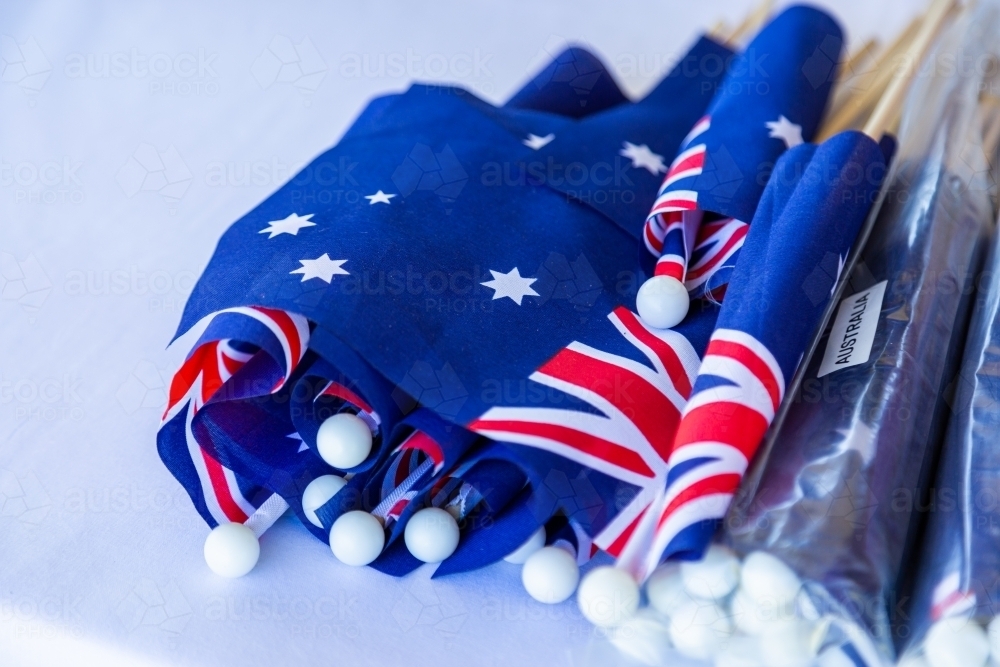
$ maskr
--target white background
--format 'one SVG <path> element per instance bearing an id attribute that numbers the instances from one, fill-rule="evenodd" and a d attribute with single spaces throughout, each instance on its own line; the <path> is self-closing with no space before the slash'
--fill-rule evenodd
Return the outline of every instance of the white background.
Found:
<path id="1" fill-rule="evenodd" d="M 361 665 L 597 665 L 608 646 L 579 617 L 572 602 L 549 608 L 534 603 L 520 589 L 518 568 L 505 564 L 431 583 L 426 568 L 403 580 L 345 567 L 292 519 L 283 519 L 262 541 L 262 559 L 252 575 L 233 582 L 210 574 L 200 554 L 207 529 L 157 457 L 154 440 L 167 379 L 187 349 L 182 344 L 165 351 L 185 298 L 223 230 L 339 137 L 371 95 L 404 89 L 412 79 L 455 82 L 499 103 L 523 83 L 540 57 L 571 39 L 595 49 L 633 97 L 646 92 L 703 29 L 725 16 L 734 24 L 752 7 L 749 0 L 717 2 L 443 2 L 419 8 L 409 3 L 214 2 L 132 3 L 3 3 L 0 28 L 20 48 L 3 48 L 4 83 L 0 84 L 0 331 L 0 664 L 263 665 L 312 664 Z M 828 2 L 847 29 L 850 44 L 896 33 L 923 2 Z M 315 46 L 323 74 L 296 86 L 252 67 L 278 35 Z M 143 144 L 181 158 L 165 175 L 178 198 L 153 190 L 135 192 L 126 166 Z M 139 65 L 122 76 L 99 76 L 103 57 L 132 59 Z M 378 72 L 379 58 L 402 57 L 406 72 Z M 17 53 L 27 54 L 31 78 L 21 78 Z M 149 65 L 180 70 L 150 74 Z M 367 61 L 368 73 L 350 67 Z M 86 71 L 88 56 L 99 69 Z"/>

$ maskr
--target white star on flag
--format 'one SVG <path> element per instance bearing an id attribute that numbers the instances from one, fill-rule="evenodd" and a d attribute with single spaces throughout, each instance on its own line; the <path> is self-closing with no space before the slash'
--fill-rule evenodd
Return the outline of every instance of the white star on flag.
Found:
<path id="1" fill-rule="evenodd" d="M 295 213 L 293 213 L 282 220 L 268 222 L 269 227 L 263 229 L 258 233 L 269 233 L 269 240 L 278 235 L 286 233 L 292 235 L 296 235 L 299 230 L 305 227 L 317 225 L 310 221 L 314 214 L 308 214 L 304 216 L 299 216 Z"/>
<path id="2" fill-rule="evenodd" d="M 382 190 L 378 190 L 378 192 L 372 195 L 365 196 L 364 198 L 368 199 L 371 206 L 378 203 L 391 204 L 390 199 L 396 196 L 396 194 L 385 194 Z"/>
<path id="3" fill-rule="evenodd" d="M 555 139 L 555 134 L 551 133 L 543 137 L 530 133 L 529 133 L 527 138 L 521 143 L 534 150 L 538 150 L 545 146 Z"/>
<path id="4" fill-rule="evenodd" d="M 655 175 L 662 172 L 666 172 L 667 168 L 663 161 L 663 156 L 655 153 L 645 144 L 636 145 L 624 140 L 623 147 L 618 154 L 632 160 L 632 168 L 645 168 L 651 173 Z"/>
<path id="5" fill-rule="evenodd" d="M 343 269 L 342 266 L 347 260 L 332 260 L 326 252 L 317 259 L 307 259 L 299 260 L 302 265 L 299 269 L 294 270 L 289 273 L 294 274 L 303 274 L 302 283 L 310 279 L 317 278 L 330 283 L 334 275 L 349 275 L 349 272 Z"/>
<path id="6" fill-rule="evenodd" d="M 524 296 L 540 296 L 530 285 L 538 279 L 522 277 L 516 267 L 506 274 L 490 270 L 494 280 L 482 282 L 481 284 L 494 290 L 493 301 L 507 296 L 520 306 Z"/>
<path id="7" fill-rule="evenodd" d="M 308 443 L 307 445 L 301 436 L 298 432 L 293 432 L 285 437 L 291 439 L 298 441 L 300 443 L 296 453 L 300 453 L 309 449 Z"/>
<path id="8" fill-rule="evenodd" d="M 783 115 L 779 115 L 779 119 L 775 121 L 766 122 L 766 126 L 769 131 L 769 137 L 782 139 L 788 149 L 800 144 L 804 143 L 802 133 L 801 126 L 793 123 Z"/>

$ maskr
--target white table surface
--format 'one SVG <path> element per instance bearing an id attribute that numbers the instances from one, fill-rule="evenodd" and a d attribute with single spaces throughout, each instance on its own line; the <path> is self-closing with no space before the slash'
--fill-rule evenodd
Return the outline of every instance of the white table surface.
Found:
<path id="1" fill-rule="evenodd" d="M 166 350 L 188 291 L 224 229 L 340 136 L 371 95 L 404 89 L 412 79 L 457 82 L 498 103 L 522 84 L 543 56 L 571 39 L 589 45 L 609 63 L 632 96 L 646 92 L 703 28 L 724 16 L 739 18 L 753 5 L 750 0 L 710 2 L 443 2 L 419 9 L 412 3 L 227 2 L 117 3 L 24 2 L 0 4 L 4 82 L 0 84 L 0 474 L 0 665 L 440 665 L 597 665 L 619 660 L 570 603 L 549 607 L 533 603 L 520 588 L 518 567 L 505 564 L 431 583 L 427 567 L 402 580 L 341 565 L 293 519 L 284 518 L 263 538 L 260 565 L 243 580 L 224 580 L 209 573 L 200 552 L 208 530 L 158 458 L 154 443 L 167 380 L 187 349 L 183 343 Z M 871 35 L 891 36 L 923 5 L 922 1 L 829 1 L 855 45 Z M 276 80 L 265 50 L 283 37 L 298 45 L 308 40 L 319 59 L 304 64 L 315 75 L 292 82 Z M 164 161 L 163 190 L 139 190 L 132 157 L 153 151 Z M 394 57 L 403 61 L 402 71 L 373 71 L 380 59 Z M 369 73 L 356 74 L 351 65 L 368 61 Z"/>

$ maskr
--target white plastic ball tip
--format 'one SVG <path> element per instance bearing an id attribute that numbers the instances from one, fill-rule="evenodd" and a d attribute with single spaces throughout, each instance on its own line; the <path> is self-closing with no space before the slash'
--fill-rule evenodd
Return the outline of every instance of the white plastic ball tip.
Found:
<path id="1" fill-rule="evenodd" d="M 740 561 L 729 548 L 718 545 L 711 545 L 701 561 L 683 562 L 680 566 L 681 576 L 685 590 L 693 596 L 708 600 L 717 600 L 727 597 L 740 582 Z"/>
<path id="2" fill-rule="evenodd" d="M 669 633 L 668 621 L 653 609 L 642 609 L 618 626 L 608 630 L 609 640 L 621 653 L 642 664 L 656 666 L 669 664 L 672 648 Z"/>
<path id="3" fill-rule="evenodd" d="M 556 604 L 567 600 L 575 591 L 580 578 L 578 566 L 574 557 L 567 551 L 558 547 L 546 546 L 529 556 L 522 569 L 521 577 L 524 588 L 534 600 L 547 604 Z"/>
<path id="4" fill-rule="evenodd" d="M 930 667 L 985 667 L 990 656 L 990 642 L 984 629 L 970 619 L 959 617 L 951 617 L 937 622 L 929 630 L 924 642 L 924 655 Z"/>
<path id="5" fill-rule="evenodd" d="M 740 577 L 741 587 L 750 598 L 760 606 L 771 605 L 782 609 L 794 602 L 802 586 L 800 578 L 790 567 L 777 557 L 762 551 L 754 551 L 746 557 L 742 565 Z"/>
<path id="6" fill-rule="evenodd" d="M 303 512 L 310 523 L 318 527 L 322 527 L 322 523 L 315 511 L 324 505 L 348 483 L 342 477 L 335 475 L 323 475 L 312 480 L 306 487 L 302 495 L 302 504 Z"/>
<path id="7" fill-rule="evenodd" d="M 897 667 L 929 667 L 929 664 L 923 654 L 915 653 L 909 653 L 901 658 L 897 664 Z"/>
<path id="8" fill-rule="evenodd" d="M 660 566 L 650 576 L 646 584 L 646 594 L 651 606 L 660 613 L 668 616 L 672 614 L 674 610 L 691 600 L 691 596 L 685 591 L 678 563 L 671 562 Z"/>
<path id="9" fill-rule="evenodd" d="M 330 466 L 340 469 L 352 468 L 362 463 L 371 452 L 373 440 L 371 431 L 367 423 L 353 413 L 340 413 L 327 418 L 319 427 L 316 438 L 318 455 Z"/>
<path id="10" fill-rule="evenodd" d="M 665 329 L 673 327 L 681 323 L 687 314 L 690 303 L 689 295 L 683 283 L 670 276 L 654 276 L 645 281 L 637 292 L 636 305 L 640 318 L 648 325 L 654 328 Z"/>
<path id="11" fill-rule="evenodd" d="M 987 627 L 987 634 L 990 645 L 993 661 L 1000 665 L 1000 616 L 995 616 L 989 623 Z"/>
<path id="12" fill-rule="evenodd" d="M 810 667 L 816 657 L 818 646 L 816 625 L 800 618 L 790 618 L 766 624 L 761 635 L 761 645 L 762 655 L 767 665 L 775 667 Z"/>
<path id="13" fill-rule="evenodd" d="M 211 531 L 204 544 L 204 557 L 210 569 L 218 575 L 229 578 L 236 578 L 244 576 L 252 570 L 259 559 L 260 547 L 256 536 L 251 529 L 241 523 L 229 523 L 219 525 Z"/>
<path id="14" fill-rule="evenodd" d="M 760 640 L 756 637 L 744 636 L 734 636 L 727 641 L 722 643 L 714 658 L 714 667 L 768 667 L 761 654 Z"/>
<path id="15" fill-rule="evenodd" d="M 577 595 L 578 605 L 584 617 L 596 626 L 606 628 L 617 626 L 633 616 L 638 611 L 640 595 L 639 586 L 633 577 L 624 570 L 609 566 L 602 566 L 592 569 L 582 580 Z"/>
<path id="16" fill-rule="evenodd" d="M 453 554 L 459 543 L 460 529 L 453 515 L 444 509 L 429 507 L 417 511 L 409 519 L 404 530 L 404 541 L 408 550 L 415 558 L 426 563 L 439 563 Z"/>
<path id="17" fill-rule="evenodd" d="M 546 533 L 544 527 L 539 527 L 521 546 L 504 558 L 504 561 L 514 564 L 523 564 L 527 559 L 531 555 L 543 547 L 546 539 Z"/>
<path id="18" fill-rule="evenodd" d="M 694 600 L 683 605 L 674 611 L 670 619 L 670 634 L 672 642 L 679 652 L 694 659 L 705 660 L 711 659 L 731 637 L 733 633 L 732 621 L 724 609 L 714 602 L 706 600 Z"/>
<path id="19" fill-rule="evenodd" d="M 385 541 L 384 527 L 378 518 L 364 511 L 356 510 L 341 515 L 334 523 L 331 529 L 329 541 L 332 552 L 343 563 L 353 566 L 362 566 L 367 565 L 376 559 L 382 551 Z"/>
<path id="20" fill-rule="evenodd" d="M 730 606 L 736 628 L 745 634 L 753 636 L 761 635 L 769 624 L 786 620 L 794 617 L 794 606 L 789 603 L 779 605 L 772 599 L 766 599 L 759 602 L 749 595 L 741 583 L 730 602 Z"/>

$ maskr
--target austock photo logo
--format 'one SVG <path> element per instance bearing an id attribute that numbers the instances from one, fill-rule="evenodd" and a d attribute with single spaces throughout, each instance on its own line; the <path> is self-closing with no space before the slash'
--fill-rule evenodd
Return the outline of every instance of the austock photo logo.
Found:
<path id="1" fill-rule="evenodd" d="M 172 375 L 171 371 L 159 368 L 151 361 L 143 359 L 136 364 L 128 378 L 120 385 L 115 394 L 117 402 L 127 414 L 131 415 L 140 410 L 147 410 L 154 409 L 161 412 L 165 407 L 167 402 L 167 392 Z"/>
<path id="2" fill-rule="evenodd" d="M 194 615 L 192 608 L 175 581 L 171 579 L 162 585 L 149 578 L 141 578 L 118 604 L 115 611 L 118 618 L 127 631 L 132 632 L 151 629 L 168 637 L 174 637 L 183 632 Z"/>
<path id="3" fill-rule="evenodd" d="M 195 50 L 170 53 L 160 52 L 148 54 L 134 46 L 127 52 L 123 51 L 112 53 L 71 53 L 65 58 L 64 73 L 67 79 L 131 79 L 149 82 L 148 90 L 151 95 L 184 97 L 203 96 L 213 97 L 219 93 L 218 74 L 214 67 L 219 54 L 200 48 Z"/>
<path id="4" fill-rule="evenodd" d="M 469 616 L 469 612 L 458 590 L 453 589 L 450 585 L 423 577 L 411 577 L 409 582 L 405 579 L 400 581 L 406 588 L 392 608 L 391 615 L 404 633 L 419 632 L 430 633 L 440 639 L 447 641 L 454 640 L 465 624 Z"/>
<path id="5" fill-rule="evenodd" d="M 51 499 L 35 474 L 31 472 L 21 475 L 16 475 L 12 470 L 0 469 L 0 524 L 4 521 L 14 521 L 28 525 L 38 525 L 43 521 L 50 511 L 52 504 Z"/>
<path id="6" fill-rule="evenodd" d="M 418 191 L 430 191 L 437 195 L 443 204 L 448 206 L 458 198 L 468 180 L 468 174 L 450 146 L 445 145 L 440 152 L 436 152 L 428 145 L 417 143 L 393 173 L 391 179 L 404 198 Z M 451 213 L 451 208 L 445 208 L 446 215 Z"/>
<path id="7" fill-rule="evenodd" d="M 311 94 L 317 91 L 327 73 L 327 65 L 308 35 L 296 43 L 285 35 L 276 35 L 251 65 L 251 73 L 261 88 L 266 90 L 277 84 L 291 85 L 303 94 Z"/>
<path id="8" fill-rule="evenodd" d="M 49 77 L 52 67 L 36 40 L 32 37 L 28 37 L 22 42 L 8 35 L 0 35 L 0 67 L 2 71 L 0 77 L 4 83 L 16 85 L 29 96 L 37 95 L 42 89 Z"/>
<path id="9" fill-rule="evenodd" d="M 10 189 L 15 204 L 80 204 L 84 202 L 85 196 L 80 172 L 82 163 L 67 156 L 37 162 L 28 160 L 10 161 L 0 157 L 0 187 Z"/>
<path id="10" fill-rule="evenodd" d="M 553 62 L 555 66 L 545 70 L 542 76 L 536 81 L 536 85 L 543 86 L 551 82 L 565 83 L 571 87 L 577 95 L 580 108 L 586 108 L 588 97 L 603 74 L 595 63 L 576 56 L 574 53 L 562 54 L 570 44 L 569 40 L 557 35 L 550 35 L 543 46 L 529 62 L 524 73 L 529 76 L 535 76 L 545 66 Z M 561 57 L 556 61 L 557 56 Z"/>
<path id="11" fill-rule="evenodd" d="M 812 55 L 803 63 L 802 72 L 809 84 L 815 89 L 827 82 L 835 75 L 837 62 L 839 61 L 843 43 L 841 39 L 832 35 L 827 35 L 817 46 Z"/>
<path id="12" fill-rule="evenodd" d="M 585 255 L 581 253 L 575 260 L 571 261 L 563 254 L 551 252 L 535 273 L 539 277 L 532 286 L 538 293 L 540 306 L 550 300 L 566 300 L 578 311 L 586 314 L 595 303 L 603 290 L 603 284 Z"/>
<path id="13" fill-rule="evenodd" d="M 25 376 L 11 376 L 0 373 L 0 408 L 8 413 L 17 422 L 51 422 L 67 420 L 80 423 L 85 418 L 82 381 L 79 377 L 69 373 L 59 376 L 39 377 Z"/>
<path id="14" fill-rule="evenodd" d="M 172 143 L 162 152 L 154 145 L 142 142 L 125 162 L 116 174 L 116 181 L 127 198 L 132 198 L 140 193 L 157 193 L 171 208 L 171 212 L 175 211 L 175 206 L 185 194 L 194 176 Z"/>
<path id="15" fill-rule="evenodd" d="M 392 393 L 393 399 L 404 413 L 411 411 L 419 404 L 435 410 L 445 417 L 456 417 L 468 398 L 469 393 L 450 364 L 446 363 L 437 371 L 430 363 L 417 361 Z"/>
<path id="16" fill-rule="evenodd" d="M 31 253 L 19 260 L 15 255 L 5 252 L 0 252 L 0 301 L 5 302 L 16 303 L 28 318 L 30 323 L 34 323 L 37 314 L 51 292 L 52 284 L 38 260 Z"/>

